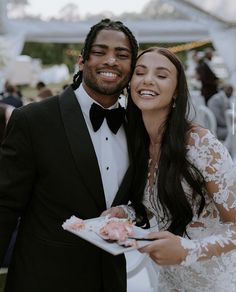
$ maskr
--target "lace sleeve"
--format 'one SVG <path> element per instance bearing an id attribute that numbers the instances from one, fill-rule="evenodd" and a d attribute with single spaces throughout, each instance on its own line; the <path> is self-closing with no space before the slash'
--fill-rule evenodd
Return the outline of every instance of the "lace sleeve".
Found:
<path id="1" fill-rule="evenodd" d="M 219 226 L 216 227 L 218 231 L 213 233 L 209 236 L 195 240 L 190 240 L 185 238 L 181 238 L 181 244 L 187 251 L 186 259 L 182 263 L 182 265 L 190 265 L 197 261 L 211 258 L 213 256 L 217 256 L 230 251 L 236 248 L 236 167 L 233 163 L 231 158 L 227 150 L 209 131 L 203 129 L 198 133 L 191 133 L 192 143 L 188 147 L 190 157 L 192 157 L 194 165 L 198 168 L 204 177 L 206 193 L 209 200 L 213 202 L 215 207 L 214 212 L 210 213 L 204 219 L 205 221 L 214 217 L 219 219 Z"/>

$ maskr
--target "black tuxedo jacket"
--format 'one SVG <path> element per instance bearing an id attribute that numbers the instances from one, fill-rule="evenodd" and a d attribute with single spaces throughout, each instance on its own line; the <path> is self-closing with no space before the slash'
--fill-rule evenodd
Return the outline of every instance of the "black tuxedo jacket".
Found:
<path id="1" fill-rule="evenodd" d="M 61 226 L 64 221 L 72 215 L 85 219 L 96 217 L 106 208 L 103 188 L 96 155 L 79 105 L 71 86 L 62 95 L 53 97 L 41 102 L 31 104 L 15 110 L 9 122 L 7 130 L 7 136 L 0 153 L 0 260 L 2 260 L 17 219 L 21 215 L 21 222 L 12 261 L 9 269 L 6 288 L 6 292 L 103 292 L 107 291 L 126 292 L 126 279 L 125 260 L 124 256 L 113 256 L 72 234 L 63 230 Z M 112 205 L 126 204 L 130 198 L 132 171 L 132 162 L 125 175 L 122 183 Z"/>

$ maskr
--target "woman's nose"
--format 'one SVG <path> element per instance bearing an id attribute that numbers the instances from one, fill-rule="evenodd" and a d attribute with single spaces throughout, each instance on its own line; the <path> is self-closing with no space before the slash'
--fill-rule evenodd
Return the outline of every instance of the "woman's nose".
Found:
<path id="1" fill-rule="evenodd" d="M 153 84 L 154 83 L 152 74 L 146 74 L 145 76 L 144 74 L 143 82 L 146 84 Z"/>

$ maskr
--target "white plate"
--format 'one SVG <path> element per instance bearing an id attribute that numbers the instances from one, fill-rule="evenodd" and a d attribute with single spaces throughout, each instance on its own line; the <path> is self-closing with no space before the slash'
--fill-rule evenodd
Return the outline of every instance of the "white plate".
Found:
<path id="1" fill-rule="evenodd" d="M 76 230 L 72 228 L 67 224 L 62 225 L 64 229 L 84 239 L 102 249 L 114 255 L 122 254 L 123 253 L 141 247 L 151 243 L 149 241 L 141 240 L 137 241 L 137 246 L 126 247 L 122 246 L 115 242 L 114 243 L 110 243 L 101 238 L 96 232 L 104 222 L 104 217 L 97 217 L 99 218 L 87 219 L 89 220 L 84 220 L 85 225 L 85 229 Z M 143 236 L 147 234 L 149 232 L 148 230 L 144 230 L 138 227 L 134 226 L 135 232 L 144 234 L 143 235 Z M 72 218 L 76 218 L 72 216 L 72 217 L 66 221 L 68 223 L 71 218 Z"/>

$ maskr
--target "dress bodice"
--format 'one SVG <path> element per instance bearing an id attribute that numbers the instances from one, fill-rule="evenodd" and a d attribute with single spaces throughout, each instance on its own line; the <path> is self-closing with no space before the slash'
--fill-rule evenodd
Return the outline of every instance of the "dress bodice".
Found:
<path id="1" fill-rule="evenodd" d="M 210 131 L 203 129 L 203 131 L 191 131 L 190 138 L 187 147 L 187 158 L 200 172 L 204 179 L 205 185 L 203 191 L 205 199 L 205 206 L 199 217 L 198 212 L 200 202 L 200 198 L 192 199 L 192 189 L 184 179 L 182 185 L 188 200 L 192 207 L 193 213 L 192 221 L 188 225 L 186 229 L 190 239 L 186 236 L 181 237 L 181 244 L 188 252 L 186 259 L 178 266 L 168 266 L 161 268 L 159 282 L 160 291 L 183 291 L 225 291 L 236 292 L 236 280 L 234 280 L 236 271 L 236 228 L 235 223 L 236 219 L 236 168 L 226 148 L 212 135 Z M 143 202 L 148 212 L 155 216 L 158 223 L 159 230 L 166 230 L 170 224 L 170 220 L 164 214 L 163 209 L 158 199 L 156 183 L 151 187 L 147 182 Z M 223 284 L 222 280 L 229 282 L 229 290 L 221 290 Z M 186 287 L 183 283 L 183 277 L 187 282 Z M 158 181 L 158 172 L 156 178 Z"/>

